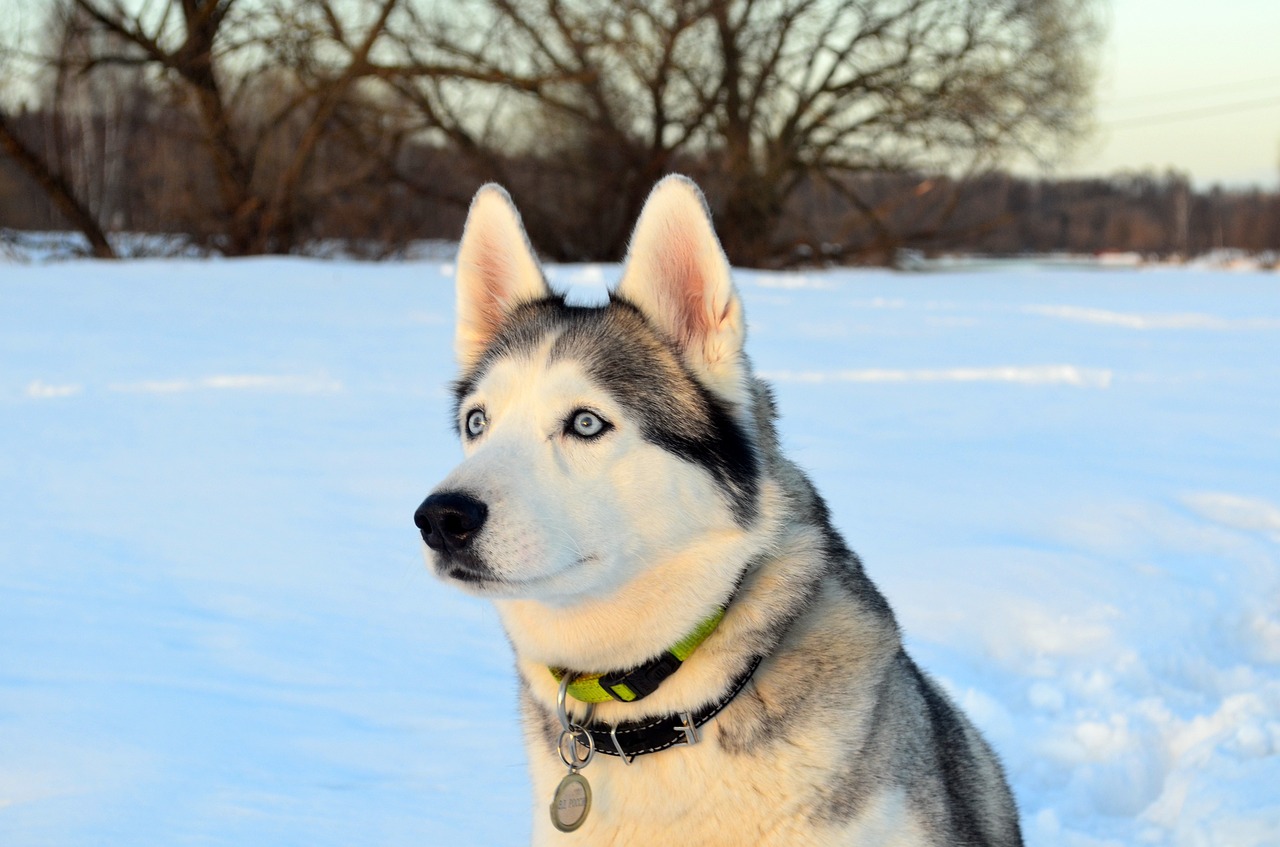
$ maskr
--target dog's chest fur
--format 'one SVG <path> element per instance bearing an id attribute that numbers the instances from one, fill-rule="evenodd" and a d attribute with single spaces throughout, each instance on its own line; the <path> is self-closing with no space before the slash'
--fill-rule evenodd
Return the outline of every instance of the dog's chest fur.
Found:
<path id="1" fill-rule="evenodd" d="M 591 783 L 595 797 L 592 812 L 582 830 L 569 835 L 554 831 L 544 810 L 535 809 L 535 844 L 613 844 L 782 845 L 929 844 L 940 828 L 909 801 L 906 786 L 894 780 L 878 780 L 874 774 L 892 767 L 905 751 L 874 743 L 878 711 L 898 659 L 893 633 L 865 625 L 847 612 L 851 598 L 835 576 L 822 581 L 808 613 L 791 628 L 745 689 L 705 730 L 699 743 L 636 759 L 629 767 L 616 758 L 598 755 L 582 773 Z M 566 771 L 549 744 L 558 731 L 543 705 L 526 691 L 524 707 L 536 798 L 550 798 Z M 832 640 L 857 650 L 833 649 Z"/>

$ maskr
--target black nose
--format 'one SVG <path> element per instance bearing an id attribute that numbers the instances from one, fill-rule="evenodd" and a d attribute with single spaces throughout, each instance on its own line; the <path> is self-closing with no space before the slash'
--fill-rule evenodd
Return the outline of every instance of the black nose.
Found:
<path id="1" fill-rule="evenodd" d="M 485 523 L 488 509 L 484 503 L 464 493 L 448 492 L 429 495 L 414 513 L 414 523 L 420 530 L 425 542 L 433 551 L 455 553 L 464 549 Z"/>

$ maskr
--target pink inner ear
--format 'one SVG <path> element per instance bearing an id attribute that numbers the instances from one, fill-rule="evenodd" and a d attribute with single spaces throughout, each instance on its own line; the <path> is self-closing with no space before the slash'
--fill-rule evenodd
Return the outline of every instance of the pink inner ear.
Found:
<path id="1" fill-rule="evenodd" d="M 711 318 L 707 309 L 705 289 L 707 282 L 702 275 L 704 270 L 698 260 L 697 252 L 690 240 L 674 233 L 670 245 L 672 253 L 665 258 L 664 276 L 669 282 L 676 307 L 675 317 L 679 328 L 678 333 L 680 342 L 686 345 L 697 339 L 706 337 L 713 328 L 710 323 Z"/>
<path id="2" fill-rule="evenodd" d="M 511 289 L 516 271 L 507 255 L 486 237 L 479 247 L 474 265 L 478 277 L 482 284 L 482 289 L 477 295 L 473 303 L 475 320 L 489 332 L 495 331 L 503 322 L 511 296 Z"/>
<path id="3" fill-rule="evenodd" d="M 471 319 L 487 334 L 493 334 L 501 326 L 515 300 L 515 290 L 520 282 L 516 258 L 510 255 L 508 244 L 502 243 L 502 234 L 484 231 L 476 234 L 476 242 L 471 261 L 472 272 L 479 285 L 471 300 Z"/>

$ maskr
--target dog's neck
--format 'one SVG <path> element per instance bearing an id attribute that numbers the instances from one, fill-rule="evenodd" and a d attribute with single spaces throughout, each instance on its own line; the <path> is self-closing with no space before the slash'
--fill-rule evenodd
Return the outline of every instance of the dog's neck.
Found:
<path id="1" fill-rule="evenodd" d="M 612 701 L 633 702 L 643 699 L 657 690 L 663 682 L 678 670 L 683 664 L 716 629 L 724 617 L 727 605 L 718 608 L 678 642 L 670 646 L 654 659 L 634 667 L 607 672 L 585 673 L 569 668 L 547 668 L 566 690 L 568 695 L 580 702 L 593 704 Z"/>
<path id="2" fill-rule="evenodd" d="M 766 551 L 775 528 L 758 523 L 748 529 L 737 528 L 707 535 L 681 553 L 650 565 L 619 589 L 605 596 L 565 605 L 552 605 L 535 600 L 500 600 L 494 601 L 511 642 L 521 662 L 586 672 L 604 672 L 633 667 L 654 658 L 679 642 L 728 602 L 749 563 Z M 779 493 L 768 483 L 761 490 L 761 497 L 776 497 Z"/>
<path id="3" fill-rule="evenodd" d="M 691 551 L 646 570 L 610 596 L 585 600 L 571 605 L 553 606 L 534 600 L 500 600 L 495 603 L 515 651 L 522 659 L 539 664 L 585 672 L 601 672 L 632 667 L 655 657 L 681 640 L 727 601 L 750 554 L 740 548 L 740 543 L 705 545 L 720 549 Z"/>

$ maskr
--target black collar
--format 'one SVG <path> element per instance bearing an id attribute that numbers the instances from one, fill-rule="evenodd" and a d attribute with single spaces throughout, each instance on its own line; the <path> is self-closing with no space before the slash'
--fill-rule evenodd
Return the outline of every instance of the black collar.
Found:
<path id="1" fill-rule="evenodd" d="M 597 752 L 619 757 L 628 765 L 637 756 L 655 753 L 682 744 L 696 744 L 700 739 L 698 729 L 710 721 L 736 697 L 751 678 L 764 657 L 757 654 L 734 680 L 721 698 L 697 711 L 666 715 L 639 721 L 631 721 L 613 725 L 597 721 L 589 721 L 584 728 L 591 735 Z"/>

